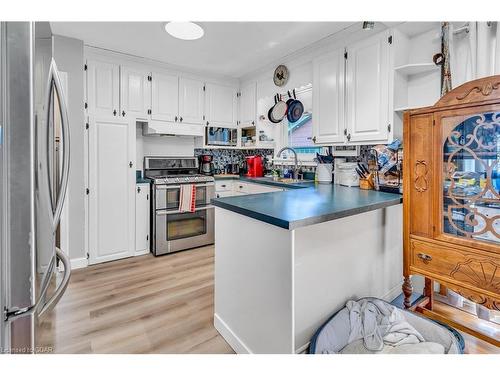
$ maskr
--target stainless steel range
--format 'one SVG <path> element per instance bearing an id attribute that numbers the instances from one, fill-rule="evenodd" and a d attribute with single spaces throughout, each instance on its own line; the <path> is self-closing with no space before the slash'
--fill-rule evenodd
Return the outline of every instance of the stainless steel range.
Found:
<path id="1" fill-rule="evenodd" d="M 152 180 L 151 195 L 151 225 L 152 251 L 156 256 L 173 252 L 206 245 L 214 243 L 214 207 L 210 204 L 215 195 L 215 188 L 214 177 L 199 174 L 198 159 L 193 157 L 176 158 L 172 157 L 144 157 L 145 177 Z M 194 184 L 196 188 L 196 203 L 194 212 L 179 212 L 180 190 L 182 184 Z"/>

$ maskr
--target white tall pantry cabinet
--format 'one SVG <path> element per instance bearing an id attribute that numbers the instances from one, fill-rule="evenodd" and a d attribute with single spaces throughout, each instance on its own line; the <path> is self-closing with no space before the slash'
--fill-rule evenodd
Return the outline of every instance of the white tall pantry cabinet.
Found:
<path id="1" fill-rule="evenodd" d="M 88 177 L 89 191 L 88 199 L 89 205 L 89 263 L 93 264 L 117 259 L 134 255 L 135 249 L 135 197 L 134 193 L 135 181 L 135 164 L 131 161 L 135 160 L 135 122 L 121 118 L 108 117 L 104 119 L 90 116 L 88 134 L 89 142 L 89 173 Z"/>

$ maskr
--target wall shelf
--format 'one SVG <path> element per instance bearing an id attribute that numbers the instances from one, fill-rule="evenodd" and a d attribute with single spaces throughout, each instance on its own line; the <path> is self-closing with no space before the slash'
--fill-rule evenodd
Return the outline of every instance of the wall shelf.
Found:
<path id="1" fill-rule="evenodd" d="M 433 63 L 419 63 L 417 64 L 408 64 L 399 66 L 395 68 L 395 71 L 405 76 L 409 76 L 418 74 L 423 73 L 428 73 L 437 71 L 441 68 Z"/>

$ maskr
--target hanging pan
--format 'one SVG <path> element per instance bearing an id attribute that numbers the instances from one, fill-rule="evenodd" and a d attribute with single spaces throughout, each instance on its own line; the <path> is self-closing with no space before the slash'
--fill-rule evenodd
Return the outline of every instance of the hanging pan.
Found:
<path id="1" fill-rule="evenodd" d="M 278 94 L 277 97 L 278 98 L 276 103 L 272 110 L 271 115 L 274 121 L 271 121 L 276 123 L 281 122 L 286 115 L 287 113 L 287 106 L 286 102 L 283 101 L 280 94 Z"/>
<path id="2" fill-rule="evenodd" d="M 277 93 L 274 97 L 274 103 L 271 107 L 268 112 L 268 118 L 272 123 L 276 123 L 280 121 L 275 121 L 273 117 L 273 110 L 277 103 L 278 99 Z"/>
<path id="3" fill-rule="evenodd" d="M 287 118 L 290 123 L 294 123 L 300 119 L 302 117 L 304 110 L 303 104 L 298 100 L 296 98 L 295 88 L 293 91 L 293 101 L 290 102 L 291 99 L 286 103 L 291 102 L 290 103 L 287 110 Z"/>

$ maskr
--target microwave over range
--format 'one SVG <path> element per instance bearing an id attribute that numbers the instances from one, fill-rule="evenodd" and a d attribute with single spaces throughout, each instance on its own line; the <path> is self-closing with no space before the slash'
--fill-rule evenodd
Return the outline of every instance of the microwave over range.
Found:
<path id="1" fill-rule="evenodd" d="M 237 129 L 231 128 L 220 127 L 208 126 L 206 129 L 206 144 L 210 146 L 237 146 Z"/>

